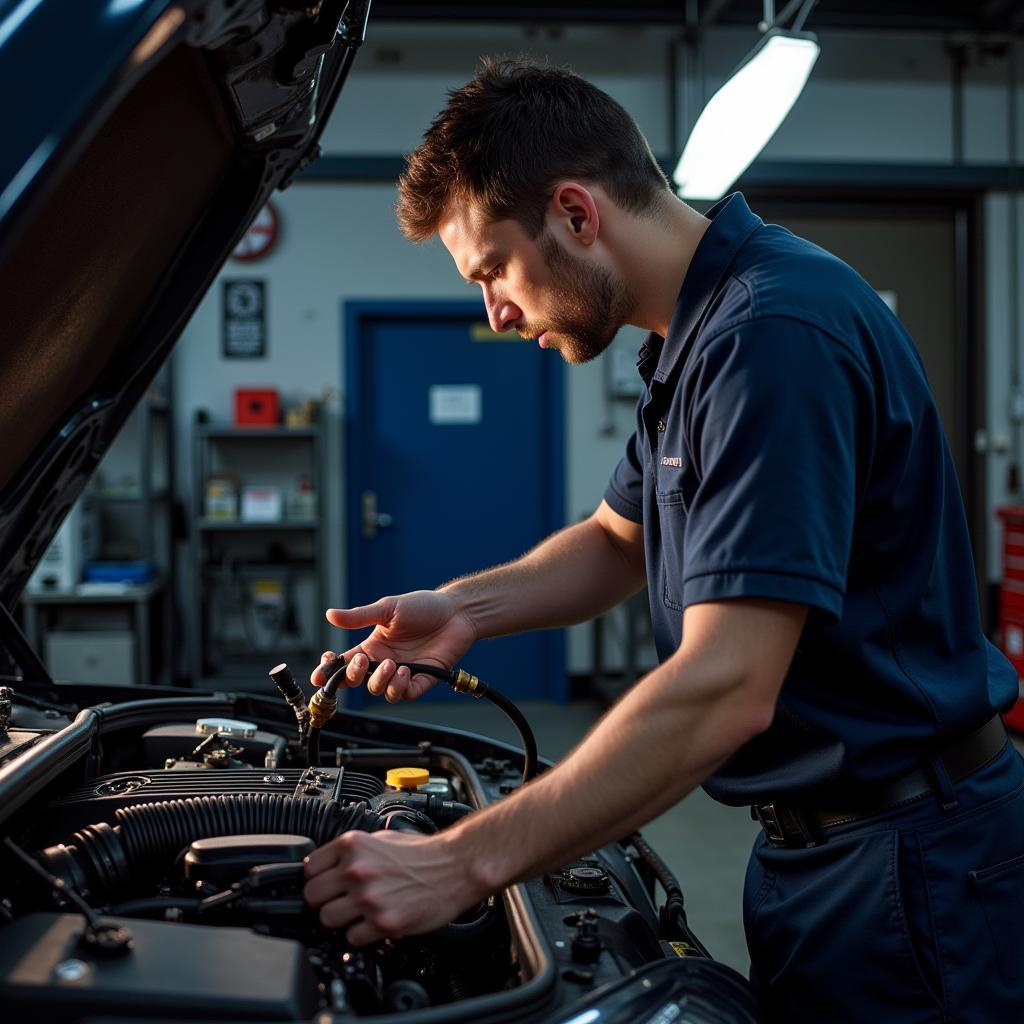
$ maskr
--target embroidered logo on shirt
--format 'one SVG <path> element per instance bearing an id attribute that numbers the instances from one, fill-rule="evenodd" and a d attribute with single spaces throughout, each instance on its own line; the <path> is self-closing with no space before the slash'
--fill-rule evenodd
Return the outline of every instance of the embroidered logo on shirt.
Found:
<path id="1" fill-rule="evenodd" d="M 665 466 L 669 466 L 678 468 L 682 468 L 683 462 L 680 457 L 670 457 L 666 456 L 661 458 L 661 464 Z"/>

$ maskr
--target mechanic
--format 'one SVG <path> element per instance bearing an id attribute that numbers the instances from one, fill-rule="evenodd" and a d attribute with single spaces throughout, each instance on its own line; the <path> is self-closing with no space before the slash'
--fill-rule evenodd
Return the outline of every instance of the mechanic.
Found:
<path id="1" fill-rule="evenodd" d="M 868 285 L 843 262 L 781 228 L 764 224 L 735 193 L 703 216 L 674 196 L 631 117 L 607 95 L 568 71 L 517 61 L 487 62 L 435 119 L 401 177 L 397 216 L 413 242 L 439 235 L 463 277 L 481 286 L 493 330 L 513 330 L 577 364 L 600 355 L 625 322 L 650 330 L 637 364 L 645 385 L 633 435 L 594 516 L 553 535 L 518 560 L 441 586 L 326 614 L 343 630 L 374 627 L 367 639 L 345 652 L 347 682 L 393 701 L 418 697 L 434 682 L 395 664 L 422 660 L 452 667 L 478 638 L 582 622 L 647 586 L 660 664 L 629 691 L 562 762 L 511 796 L 437 835 L 345 833 L 308 857 L 305 898 L 355 945 L 435 929 L 502 886 L 536 876 L 636 830 L 702 783 L 716 800 L 751 807 L 762 824 L 747 872 L 743 915 L 755 984 L 773 1021 L 1006 1021 L 1024 1017 L 1024 766 L 997 717 L 1017 696 L 1017 674 L 983 636 L 966 522 L 952 460 L 919 357 L 903 327 Z M 337 656 L 327 651 L 311 680 L 320 685 Z M 382 663 L 366 680 L 369 658 Z"/>

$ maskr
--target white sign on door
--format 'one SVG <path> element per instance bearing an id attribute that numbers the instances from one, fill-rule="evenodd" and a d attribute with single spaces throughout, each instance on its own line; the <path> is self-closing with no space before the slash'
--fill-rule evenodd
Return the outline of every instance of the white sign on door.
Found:
<path id="1" fill-rule="evenodd" d="M 478 424 L 482 419 L 482 388 L 478 385 L 434 385 L 429 387 L 429 423 L 434 424 L 448 425 L 457 424 Z"/>

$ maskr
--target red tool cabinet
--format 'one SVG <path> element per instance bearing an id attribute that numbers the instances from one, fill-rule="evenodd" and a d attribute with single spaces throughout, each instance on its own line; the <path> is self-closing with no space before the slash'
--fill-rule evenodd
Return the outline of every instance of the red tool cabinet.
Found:
<path id="1" fill-rule="evenodd" d="M 1003 524 L 1003 550 L 1002 583 L 1000 591 L 1000 647 L 1017 670 L 1019 678 L 1024 679 L 1024 506 L 1009 506 L 998 509 L 997 513 Z M 1024 689 L 1015 704 L 1005 717 L 1007 725 L 1024 733 Z"/>

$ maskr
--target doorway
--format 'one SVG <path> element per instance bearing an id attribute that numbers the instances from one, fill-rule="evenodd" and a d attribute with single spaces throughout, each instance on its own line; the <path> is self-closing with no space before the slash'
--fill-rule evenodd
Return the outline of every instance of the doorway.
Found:
<path id="1" fill-rule="evenodd" d="M 482 303 L 345 303 L 346 433 L 345 495 L 348 599 L 351 606 L 369 603 L 383 595 L 434 588 L 455 577 L 516 558 L 565 524 L 563 380 L 561 359 L 514 335 L 491 332 Z M 464 655 L 463 667 L 515 699 L 567 699 L 563 630 L 551 630 L 481 641 Z M 443 700 L 456 696 L 447 686 L 437 685 L 426 697 Z M 365 690 L 349 690 L 349 707 L 363 706 Z"/>

